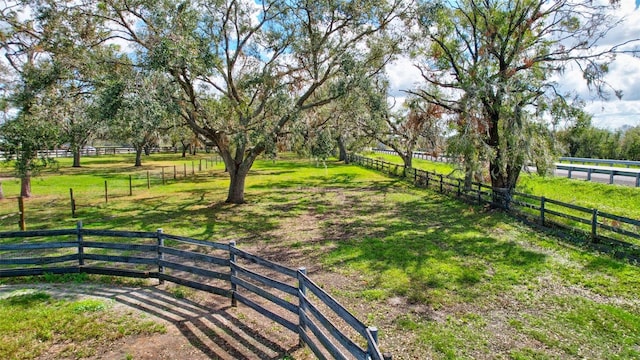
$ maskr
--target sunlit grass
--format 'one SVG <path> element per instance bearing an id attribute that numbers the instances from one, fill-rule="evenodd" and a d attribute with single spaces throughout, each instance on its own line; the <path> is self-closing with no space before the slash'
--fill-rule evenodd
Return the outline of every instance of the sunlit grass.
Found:
<path id="1" fill-rule="evenodd" d="M 84 358 L 97 355 L 95 346 L 127 336 L 139 334 L 164 333 L 165 327 L 149 320 L 140 320 L 130 314 L 116 313 L 110 310 L 111 305 L 105 301 L 93 299 L 60 300 L 54 298 L 45 292 L 40 291 L 26 292 L 18 291 L 0 299 L 0 359 L 36 359 L 55 344 L 61 346 L 60 355 L 66 358 Z"/>
<path id="2" fill-rule="evenodd" d="M 309 160 L 283 158 L 276 161 L 258 160 L 247 179 L 246 205 L 225 204 L 228 180 L 221 165 L 197 176 L 161 184 L 157 179 L 148 190 L 144 182 L 134 193 L 117 196 L 105 203 L 100 194 L 103 180 L 99 165 L 86 167 L 74 175 L 46 174 L 34 188 L 34 198 L 27 200 L 28 210 L 27 223 L 30 228 L 74 227 L 76 220 L 82 220 L 86 227 L 153 231 L 161 227 L 168 233 L 222 242 L 237 241 L 238 245 L 291 267 L 310 266 L 312 278 L 321 278 L 321 285 L 361 318 L 381 328 L 381 344 L 390 344 L 394 359 L 499 358 L 529 359 L 544 358 L 633 358 L 639 356 L 640 332 L 636 331 L 640 314 L 637 291 L 640 286 L 640 271 L 637 267 L 609 257 L 568 247 L 555 239 L 536 232 L 499 212 L 488 211 L 424 189 L 417 189 L 398 178 L 390 178 L 371 170 L 330 161 L 326 169 Z M 67 201 L 69 183 L 79 176 L 85 184 L 97 184 L 96 195 L 78 196 L 78 219 L 71 219 Z M 0 230 L 16 230 L 15 217 L 5 215 L 0 221 Z M 15 198 L 0 202 L 0 215 L 13 211 Z M 118 165 L 110 162 L 111 174 L 117 173 Z M 144 162 L 153 167 L 152 156 Z M 170 164 L 171 159 L 166 156 L 160 160 Z"/>
<path id="3" fill-rule="evenodd" d="M 523 173 L 520 176 L 516 191 L 548 198 L 605 212 L 636 219 L 640 219 L 640 188 L 618 185 L 612 185 L 560 177 L 547 176 L 543 177 L 536 174 L 527 174 Z M 416 168 L 461 178 L 463 174 L 452 164 L 442 163 L 419 159 L 413 159 L 413 166 Z M 400 157 L 396 155 L 369 153 L 367 157 L 377 158 L 394 163 L 401 163 Z"/>

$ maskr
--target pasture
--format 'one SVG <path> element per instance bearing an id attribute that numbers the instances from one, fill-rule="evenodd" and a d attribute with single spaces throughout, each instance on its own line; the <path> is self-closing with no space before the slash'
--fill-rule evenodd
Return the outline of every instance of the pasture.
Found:
<path id="1" fill-rule="evenodd" d="M 533 173 L 524 173 L 520 176 L 516 191 L 528 194 L 539 196 L 589 208 L 594 208 L 606 212 L 633 218 L 640 219 L 640 188 L 618 185 L 612 185 L 594 182 L 588 182 L 583 180 L 569 179 L 562 177 L 547 176 L 543 177 Z M 450 174 L 462 178 L 461 171 L 454 172 L 455 166 L 451 164 L 420 159 L 413 159 L 413 166 L 419 169 L 445 174 Z M 372 153 L 366 156 L 400 164 L 402 163 L 400 156 L 378 153 Z"/>
<path id="2" fill-rule="evenodd" d="M 194 175 L 173 180 L 173 167 L 188 166 L 193 160 L 165 154 L 155 154 L 144 159 L 144 169 L 133 169 L 130 156 L 85 158 L 81 169 L 73 169 L 62 159 L 58 171 L 47 171 L 33 181 L 33 198 L 25 200 L 27 229 L 73 228 L 80 219 L 86 228 L 154 231 L 160 227 L 167 233 L 221 242 L 236 240 L 239 248 L 294 268 L 306 266 L 311 277 L 362 320 L 379 328 L 382 349 L 392 353 L 394 359 L 418 359 L 497 358 L 524 359 L 640 358 L 640 300 L 636 297 L 640 282 L 640 268 L 621 261 L 573 248 L 549 236 L 537 232 L 499 212 L 484 210 L 360 167 L 329 162 L 326 169 L 312 161 L 290 158 L 257 161 L 247 180 L 245 205 L 225 205 L 228 180 L 222 165 L 213 163 Z M 7 199 L 0 201 L 0 231 L 17 230 L 17 180 L 5 180 L 2 185 Z M 68 192 L 73 187 L 77 205 L 77 219 L 71 216 Z M 610 206 L 626 210 L 628 202 L 612 201 Z M 104 200 L 104 180 L 113 194 Z M 160 181 L 160 166 L 165 166 L 165 185 Z M 129 174 L 133 180 L 133 194 L 129 197 Z M 151 184 L 147 189 L 146 170 L 150 170 Z M 602 203 L 615 195 L 600 195 Z"/>

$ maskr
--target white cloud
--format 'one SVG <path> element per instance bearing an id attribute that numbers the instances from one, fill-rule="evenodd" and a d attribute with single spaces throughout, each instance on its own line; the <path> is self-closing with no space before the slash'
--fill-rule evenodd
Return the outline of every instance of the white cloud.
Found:
<path id="1" fill-rule="evenodd" d="M 593 115 L 593 125 L 597 127 L 614 130 L 623 126 L 623 125 L 640 126 L 640 100 L 630 101 L 623 101 L 614 100 L 606 102 L 600 101 L 595 101 L 587 104 L 585 108 L 586 111 Z"/>
<path id="2" fill-rule="evenodd" d="M 390 82 L 391 94 L 392 96 L 403 97 L 407 95 L 401 90 L 407 90 L 415 88 L 418 85 L 422 83 L 422 78 L 419 70 L 414 66 L 414 62 L 407 57 L 400 57 L 387 66 L 387 74 Z"/>

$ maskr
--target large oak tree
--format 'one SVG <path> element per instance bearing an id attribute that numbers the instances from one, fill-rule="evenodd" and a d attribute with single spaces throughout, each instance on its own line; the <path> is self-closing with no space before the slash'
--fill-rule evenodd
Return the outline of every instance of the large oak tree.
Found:
<path id="1" fill-rule="evenodd" d="M 127 0 L 105 0 L 96 6 L 97 16 L 105 20 L 105 29 L 112 39 L 125 40 L 135 51 L 134 60 L 140 65 L 162 71 L 174 80 L 183 91 L 177 99 L 183 120 L 198 134 L 216 146 L 229 172 L 230 180 L 227 203 L 243 203 L 246 176 L 258 156 L 273 149 L 286 126 L 300 118 L 303 112 L 326 105 L 343 96 L 355 82 L 378 71 L 394 53 L 397 40 L 392 35 L 390 25 L 402 10 L 400 0 L 382 1 L 356 0 L 345 1 L 275 0 L 257 1 L 249 0 L 187 1 L 177 4 L 173 1 Z"/>
<path id="2" fill-rule="evenodd" d="M 543 153 L 538 151 L 544 127 L 541 123 L 557 120 L 558 114 L 570 114 L 570 97 L 561 91 L 557 82 L 558 75 L 572 66 L 581 70 L 589 86 L 600 95 L 605 96 L 608 89 L 603 77 L 616 52 L 628 50 L 624 44 L 602 47 L 597 44 L 619 22 L 608 15 L 608 10 L 615 5 L 585 0 L 515 0 L 455 0 L 457 1 L 424 2 L 419 8 L 416 18 L 418 46 L 414 52 L 419 61 L 418 67 L 427 86 L 411 91 L 429 102 L 440 105 L 457 114 L 459 140 L 467 140 L 478 150 L 474 156 L 465 156 L 465 160 L 486 159 L 496 202 L 509 199 L 525 162 Z"/>

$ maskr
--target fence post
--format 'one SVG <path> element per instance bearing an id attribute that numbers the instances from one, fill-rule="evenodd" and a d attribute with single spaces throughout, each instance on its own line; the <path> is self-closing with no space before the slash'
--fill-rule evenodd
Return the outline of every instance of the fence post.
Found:
<path id="1" fill-rule="evenodd" d="M 590 167 L 587 171 L 587 181 L 591 181 L 592 177 L 592 170 Z"/>
<path id="2" fill-rule="evenodd" d="M 415 168 L 413 168 L 414 172 L 414 184 L 417 184 L 417 169 Z"/>
<path id="3" fill-rule="evenodd" d="M 194 161 L 192 161 L 192 175 L 195 175 L 195 168 Z"/>
<path id="4" fill-rule="evenodd" d="M 184 170 L 183 168 L 183 172 L 185 179 L 187 175 L 186 164 L 185 162 L 183 165 Z"/>
<path id="5" fill-rule="evenodd" d="M 597 225 L 598 211 L 597 209 L 593 209 L 592 215 L 592 219 L 591 226 L 592 224 L 591 235 L 592 241 L 595 242 L 597 241 Z"/>
<path id="6" fill-rule="evenodd" d="M 235 254 L 233 250 L 235 249 L 236 243 L 235 241 L 229 241 L 229 256 L 230 264 L 231 286 L 231 302 L 232 307 L 237 307 L 237 301 L 236 296 L 237 286 L 234 282 L 234 278 L 237 276 L 237 272 L 234 267 L 237 260 L 237 256 Z"/>
<path id="7" fill-rule="evenodd" d="M 77 224 L 77 232 L 78 254 L 78 260 L 79 266 L 84 266 L 84 256 L 83 235 L 82 230 L 83 226 L 82 221 L 78 221 Z"/>
<path id="8" fill-rule="evenodd" d="M 162 248 L 164 247 L 164 242 L 163 229 L 158 227 L 157 232 L 157 252 L 158 272 L 159 284 L 164 284 L 164 280 L 160 277 L 165 271 L 165 267 L 161 264 L 164 260 L 164 253 Z"/>
<path id="9" fill-rule="evenodd" d="M 543 197 L 541 197 L 540 212 L 540 217 L 541 225 L 544 226 L 545 222 L 545 205 L 546 199 L 543 195 Z"/>
<path id="10" fill-rule="evenodd" d="M 175 164 L 173 167 L 173 179 L 176 180 L 177 178 L 177 170 Z"/>
<path id="11" fill-rule="evenodd" d="M 76 217 L 75 210 L 76 210 L 75 201 L 73 193 L 73 189 L 71 188 L 70 188 L 70 196 L 71 208 L 72 218 L 74 218 Z"/>
<path id="12" fill-rule="evenodd" d="M 307 291 L 304 279 L 304 275 L 306 275 L 307 271 L 305 267 L 299 267 L 298 270 L 298 287 L 299 303 L 298 310 L 299 322 L 299 326 L 298 330 L 300 335 L 305 332 L 306 324 L 305 326 L 306 310 L 307 310 L 306 303 L 306 295 Z M 303 337 L 299 335 L 299 342 L 300 346 L 304 346 L 305 344 L 303 340 Z"/>
<path id="13" fill-rule="evenodd" d="M 368 342 L 367 350 L 369 357 L 367 358 L 372 359 L 371 355 L 373 355 L 376 351 L 375 352 L 375 347 L 377 347 L 378 343 L 378 329 L 375 327 L 370 326 L 367 329 L 373 339 L 373 343 Z M 384 360 L 392 360 L 392 356 L 391 353 L 386 352 L 381 354 L 383 359 Z"/>
<path id="14" fill-rule="evenodd" d="M 481 191 L 481 183 L 478 183 L 478 205 L 481 205 L 482 204 Z"/>
<path id="15" fill-rule="evenodd" d="M 461 180 L 459 179 L 457 179 L 457 196 L 460 197 L 461 197 Z"/>
<path id="16" fill-rule="evenodd" d="M 636 180 L 635 187 L 640 187 L 640 171 L 636 176 Z"/>
<path id="17" fill-rule="evenodd" d="M 105 202 L 106 203 L 108 203 L 108 193 L 107 180 L 105 180 L 104 183 Z"/>
<path id="18" fill-rule="evenodd" d="M 609 182 L 609 184 L 614 184 L 614 172 L 615 171 L 611 170 Z"/>
<path id="19" fill-rule="evenodd" d="M 378 330 L 376 327 L 370 326 L 367 329 L 373 339 L 373 342 L 369 341 L 368 342 L 367 347 L 367 351 L 368 355 L 374 354 L 375 352 L 375 348 L 377 347 L 378 339 Z"/>
<path id="20" fill-rule="evenodd" d="M 199 159 L 199 172 L 202 172 L 202 159 Z"/>
<path id="21" fill-rule="evenodd" d="M 441 174 L 439 175 L 440 179 L 440 193 L 443 193 L 443 175 Z"/>
<path id="22" fill-rule="evenodd" d="M 162 172 L 162 184 L 164 185 L 166 184 L 165 179 L 165 172 L 164 168 L 165 170 L 164 165 L 161 169 L 163 170 L 161 170 Z"/>
<path id="23" fill-rule="evenodd" d="M 147 188 L 150 189 L 150 174 L 148 169 L 146 174 L 147 176 Z"/>
<path id="24" fill-rule="evenodd" d="M 21 231 L 25 231 L 26 230 L 25 213 L 24 200 L 22 196 L 21 195 L 18 199 L 19 213 L 20 216 L 19 221 L 19 226 Z"/>

